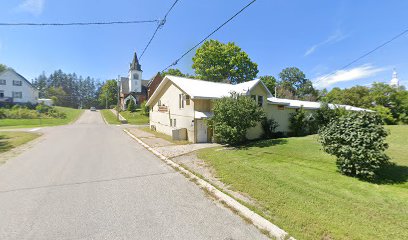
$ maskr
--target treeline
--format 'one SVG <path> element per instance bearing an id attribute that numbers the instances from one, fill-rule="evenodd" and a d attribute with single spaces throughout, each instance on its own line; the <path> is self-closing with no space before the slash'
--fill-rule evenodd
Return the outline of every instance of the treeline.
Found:
<path id="1" fill-rule="evenodd" d="M 333 103 L 350 105 L 363 108 L 372 109 L 378 113 L 386 124 L 408 124 L 408 91 L 403 87 L 396 88 L 384 83 L 378 83 L 373 83 L 371 87 L 359 86 L 344 89 L 334 88 L 329 92 L 323 94 L 322 101 Z"/>
<path id="2" fill-rule="evenodd" d="M 79 76 L 75 73 L 65 73 L 61 70 L 58 70 L 48 76 L 43 73 L 36 78 L 33 82 L 33 84 L 39 91 L 39 98 L 48 98 L 53 99 L 55 105 L 60 106 L 76 108 L 88 108 L 92 106 L 98 106 L 98 98 L 101 86 L 101 84 L 96 82 L 93 78 Z"/>

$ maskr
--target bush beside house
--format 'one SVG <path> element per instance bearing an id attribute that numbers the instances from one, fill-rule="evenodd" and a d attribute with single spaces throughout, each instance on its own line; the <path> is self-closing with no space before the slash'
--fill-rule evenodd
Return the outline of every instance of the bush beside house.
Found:
<path id="1" fill-rule="evenodd" d="M 217 142 L 235 145 L 240 144 L 246 141 L 247 128 L 254 127 L 266 116 L 264 110 L 256 104 L 257 103 L 252 99 L 232 92 L 230 97 L 224 97 L 214 101 L 214 109 L 213 107 L 214 116 L 209 120 L 209 124 L 214 130 L 214 137 Z"/>

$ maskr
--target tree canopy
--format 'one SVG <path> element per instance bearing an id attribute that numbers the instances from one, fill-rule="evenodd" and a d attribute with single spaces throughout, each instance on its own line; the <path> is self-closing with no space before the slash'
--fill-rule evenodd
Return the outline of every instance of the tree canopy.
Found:
<path id="1" fill-rule="evenodd" d="M 2 72 L 6 70 L 7 68 L 7 66 L 3 64 L 0 64 L 0 72 Z"/>
<path id="2" fill-rule="evenodd" d="M 78 77 L 76 73 L 65 73 L 61 70 L 57 70 L 48 77 L 43 73 L 33 81 L 33 84 L 39 91 L 40 98 L 41 97 L 57 99 L 56 104 L 57 105 L 76 108 L 79 107 L 86 107 L 95 106 L 97 102 L 99 87 L 95 80 L 93 78 L 89 77 L 84 78 L 81 76 Z"/>
<path id="3" fill-rule="evenodd" d="M 102 106 L 106 108 L 110 108 L 111 105 L 116 105 L 117 103 L 118 86 L 117 81 L 113 79 L 114 80 L 108 80 L 104 83 L 100 89 L 99 94 L 98 101 L 100 106 Z"/>
<path id="4" fill-rule="evenodd" d="M 256 63 L 252 62 L 247 53 L 246 53 L 239 47 L 232 42 L 225 44 L 215 40 L 210 40 L 205 42 L 202 46 L 198 48 L 194 57 L 193 58 L 193 63 L 192 67 L 195 71 L 197 77 L 207 81 L 222 82 L 239 83 L 256 78 L 258 71 L 258 67 Z"/>
<path id="5" fill-rule="evenodd" d="M 279 74 L 280 81 L 279 82 L 279 92 L 278 97 L 295 99 L 308 100 L 313 100 L 311 101 L 317 100 L 318 95 L 318 91 L 314 88 L 312 83 L 300 69 L 296 67 L 289 67 L 282 70 Z"/>

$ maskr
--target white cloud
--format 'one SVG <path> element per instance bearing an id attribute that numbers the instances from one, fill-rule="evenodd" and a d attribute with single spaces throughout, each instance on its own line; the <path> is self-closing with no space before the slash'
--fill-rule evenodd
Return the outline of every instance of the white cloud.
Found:
<path id="1" fill-rule="evenodd" d="M 318 77 L 313 80 L 314 84 L 318 87 L 327 87 L 340 82 L 345 82 L 363 79 L 374 76 L 378 73 L 383 71 L 387 69 L 383 68 L 377 68 L 373 66 L 370 64 L 366 64 L 347 70 L 341 70 L 337 71 L 329 76 L 325 75 L 321 76 Z"/>
<path id="2" fill-rule="evenodd" d="M 341 30 L 337 29 L 336 31 L 325 40 L 316 44 L 312 46 L 305 52 L 304 56 L 307 56 L 315 52 L 318 48 L 323 46 L 329 44 L 335 43 L 343 40 L 349 36 L 347 35 L 345 35 Z"/>
<path id="3" fill-rule="evenodd" d="M 45 0 L 24 0 L 18 7 L 17 9 L 20 11 L 28 12 L 32 14 L 37 16 L 41 14 L 42 13 L 44 8 Z"/>

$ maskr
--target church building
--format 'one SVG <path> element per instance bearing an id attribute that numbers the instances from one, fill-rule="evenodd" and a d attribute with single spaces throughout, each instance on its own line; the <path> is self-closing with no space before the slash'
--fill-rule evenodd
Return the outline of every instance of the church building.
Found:
<path id="1" fill-rule="evenodd" d="M 394 69 L 391 81 L 390 82 L 390 86 L 398 89 L 400 85 L 396 70 Z"/>
<path id="2" fill-rule="evenodd" d="M 132 101 L 139 107 L 142 102 L 147 100 L 147 85 L 149 82 L 149 80 L 142 80 L 142 74 L 143 72 L 136 53 L 135 51 L 132 63 L 130 63 L 130 69 L 129 67 L 128 77 L 121 77 L 120 82 L 120 103 L 122 110 L 126 110 L 129 103 Z"/>

